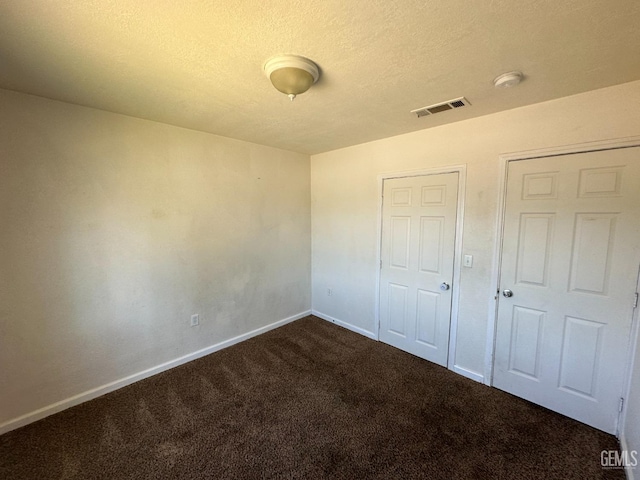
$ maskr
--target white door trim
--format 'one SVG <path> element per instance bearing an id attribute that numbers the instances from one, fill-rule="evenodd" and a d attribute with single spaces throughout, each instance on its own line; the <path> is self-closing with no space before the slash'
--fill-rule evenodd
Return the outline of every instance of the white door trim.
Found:
<path id="1" fill-rule="evenodd" d="M 500 283 L 500 274 L 504 220 L 506 208 L 506 184 L 509 162 L 514 161 L 597 151 L 636 147 L 640 146 L 640 136 L 633 136 L 616 139 L 604 140 L 518 152 L 508 153 L 499 155 L 500 171 L 500 187 L 498 191 L 498 214 L 496 220 L 496 238 L 494 249 L 489 308 L 488 316 L 484 377 L 484 384 L 493 385 L 493 369 L 495 350 L 498 298 L 498 290 Z"/>
<path id="2" fill-rule="evenodd" d="M 458 194 L 455 243 L 454 248 L 454 261 L 452 294 L 451 317 L 447 368 L 478 381 L 483 381 L 472 373 L 455 365 L 455 355 L 458 320 L 459 288 L 462 260 L 462 245 L 466 179 L 466 164 L 443 167 L 384 173 L 377 175 L 378 191 L 377 189 L 378 207 L 377 219 L 376 272 L 375 315 L 375 337 L 378 341 L 380 337 L 380 285 L 382 236 L 383 202 L 383 186 L 386 179 L 433 175 L 451 173 L 458 173 Z"/>
<path id="3" fill-rule="evenodd" d="M 629 400 L 631 392 L 633 369 L 635 362 L 636 356 L 640 354 L 638 350 L 638 344 L 640 340 L 640 305 L 634 309 L 628 346 L 628 355 L 627 364 L 625 367 L 625 381 L 622 394 L 624 400 L 622 412 L 620 412 L 616 435 L 621 441 L 625 440 L 624 435 L 626 424 Z M 640 270 L 639 270 L 636 283 L 636 292 L 640 294 Z"/>

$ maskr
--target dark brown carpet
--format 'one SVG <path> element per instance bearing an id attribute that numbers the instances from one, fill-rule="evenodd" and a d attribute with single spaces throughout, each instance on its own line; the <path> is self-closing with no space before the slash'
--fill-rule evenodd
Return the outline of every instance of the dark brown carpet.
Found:
<path id="1" fill-rule="evenodd" d="M 576 479 L 625 478 L 622 470 L 603 470 L 600 465 L 600 450 L 619 448 L 615 438 L 542 408 L 467 379 L 435 365 L 316 318 L 308 317 L 250 340 L 65 411 L 0 437 L 0 479 L 251 479 L 255 478 L 336 479 Z"/>

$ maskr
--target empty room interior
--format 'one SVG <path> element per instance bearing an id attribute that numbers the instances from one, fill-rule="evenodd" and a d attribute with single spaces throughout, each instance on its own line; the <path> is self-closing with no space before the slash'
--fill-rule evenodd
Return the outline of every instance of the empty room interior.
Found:
<path id="1" fill-rule="evenodd" d="M 0 3 L 0 478 L 563 478 L 640 478 L 640 355 L 637 351 L 640 235 L 640 4 L 637 0 L 589 1 L 288 1 L 27 0 Z"/>

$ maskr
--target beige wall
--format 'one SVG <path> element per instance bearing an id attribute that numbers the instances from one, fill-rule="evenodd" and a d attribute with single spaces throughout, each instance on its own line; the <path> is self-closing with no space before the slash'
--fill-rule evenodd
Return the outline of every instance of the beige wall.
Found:
<path id="1" fill-rule="evenodd" d="M 310 309 L 310 170 L 307 156 L 110 113 L 0 90 L 0 424 L 58 401 Z M 189 327 L 190 314 L 200 313 L 200 327 Z"/>
<path id="2" fill-rule="evenodd" d="M 378 218 L 378 174 L 461 164 L 467 165 L 466 209 L 464 216 L 463 252 L 474 256 L 473 268 L 462 268 L 455 365 L 480 380 L 485 375 L 487 328 L 493 293 L 492 281 L 501 166 L 500 154 L 640 135 L 640 81 L 622 85 L 369 143 L 313 156 L 311 162 L 312 212 L 312 309 L 326 317 L 331 317 L 357 330 L 375 332 L 376 266 L 376 237 Z M 428 124 L 429 117 L 415 120 Z M 332 296 L 327 296 L 327 288 L 332 288 Z"/>
<path id="3" fill-rule="evenodd" d="M 314 310 L 364 332 L 374 332 L 377 207 L 377 174 L 458 164 L 467 164 L 466 210 L 464 220 L 464 253 L 474 254 L 474 268 L 462 270 L 456 366 L 482 376 L 485 372 L 486 340 L 499 184 L 499 154 L 640 135 L 640 81 L 314 156 L 310 170 L 307 156 L 114 114 L 0 90 L 0 400 L 0 424 L 37 409 L 307 310 L 312 292 Z M 636 367 L 626 426 L 629 448 L 640 449 L 640 376 Z M 191 313 L 201 313 L 201 327 L 188 327 Z M 310 288 L 310 259 L 313 265 L 313 284 Z"/>

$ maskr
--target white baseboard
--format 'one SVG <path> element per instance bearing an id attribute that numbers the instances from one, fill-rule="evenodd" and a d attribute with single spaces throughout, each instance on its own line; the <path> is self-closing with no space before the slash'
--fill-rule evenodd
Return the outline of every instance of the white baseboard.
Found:
<path id="1" fill-rule="evenodd" d="M 372 332 L 350 324 L 313 309 L 311 314 L 313 315 L 330 322 L 355 332 L 372 339 L 377 340 L 376 335 Z M 455 365 L 450 369 L 456 373 L 480 383 L 484 383 L 484 375 L 475 372 Z"/>
<path id="2" fill-rule="evenodd" d="M 619 438 L 620 443 L 621 451 L 625 451 L 630 452 L 629 447 L 626 438 L 624 434 L 621 434 Z M 635 468 L 627 465 L 625 467 L 625 472 L 627 480 L 634 480 L 635 476 L 634 475 Z"/>
<path id="3" fill-rule="evenodd" d="M 464 368 L 459 366 L 454 365 L 451 370 L 463 376 L 476 381 L 484 384 L 484 377 L 483 375 Z"/>
<path id="4" fill-rule="evenodd" d="M 353 325 L 330 316 L 312 309 L 311 314 L 325 320 L 333 323 L 347 329 L 372 339 L 377 340 L 377 339 L 374 333 L 359 327 Z"/>
<path id="5" fill-rule="evenodd" d="M 310 310 L 289 317 L 218 343 L 140 372 L 84 392 L 8 421 L 0 425 L 0 435 L 34 422 L 61 411 L 85 402 L 157 374 L 231 346 L 304 317 L 311 314 Z"/>

